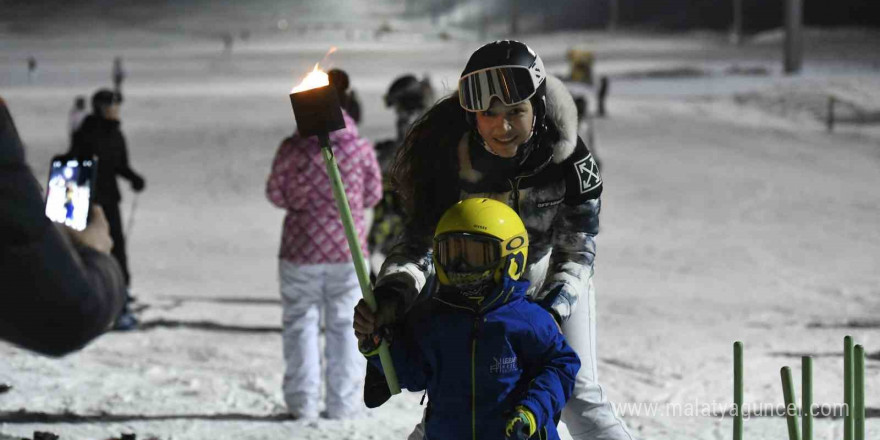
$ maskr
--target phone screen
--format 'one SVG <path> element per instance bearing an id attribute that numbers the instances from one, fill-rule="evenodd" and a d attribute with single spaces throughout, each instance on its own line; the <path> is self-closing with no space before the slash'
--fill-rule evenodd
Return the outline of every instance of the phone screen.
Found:
<path id="1" fill-rule="evenodd" d="M 86 228 L 90 205 L 95 159 L 56 159 L 52 161 L 48 185 L 48 190 L 46 202 L 46 215 L 50 220 L 61 223 L 80 231 Z"/>

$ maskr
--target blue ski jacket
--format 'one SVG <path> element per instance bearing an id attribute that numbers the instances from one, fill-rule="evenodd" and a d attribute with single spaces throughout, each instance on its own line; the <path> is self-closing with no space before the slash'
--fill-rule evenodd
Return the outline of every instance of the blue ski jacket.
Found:
<path id="1" fill-rule="evenodd" d="M 505 277 L 503 284 L 479 304 L 456 293 L 439 293 L 414 305 L 403 324 L 395 329 L 391 346 L 392 357 L 401 386 L 411 391 L 427 390 L 429 401 L 425 417 L 426 439 L 503 439 L 505 425 L 517 405 L 524 405 L 536 416 L 537 428 L 534 439 L 559 439 L 556 427 L 561 412 L 572 392 L 580 360 L 564 339 L 551 315 L 537 304 L 531 302 L 524 296 L 529 286 L 529 281 L 513 281 Z M 381 369 L 377 355 L 369 360 Z"/>

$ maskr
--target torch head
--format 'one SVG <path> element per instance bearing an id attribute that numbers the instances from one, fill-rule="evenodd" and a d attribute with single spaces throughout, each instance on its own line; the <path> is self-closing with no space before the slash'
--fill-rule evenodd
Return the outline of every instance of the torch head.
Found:
<path id="1" fill-rule="evenodd" d="M 298 130 L 301 136 L 306 137 L 314 135 L 326 134 L 344 128 L 345 124 L 337 93 L 334 87 L 328 85 L 289 94 Z"/>

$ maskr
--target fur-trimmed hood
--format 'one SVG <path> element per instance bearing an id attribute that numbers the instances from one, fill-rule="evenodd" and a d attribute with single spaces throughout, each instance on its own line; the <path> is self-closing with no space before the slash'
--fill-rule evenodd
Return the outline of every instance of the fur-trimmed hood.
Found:
<path id="1" fill-rule="evenodd" d="M 576 106 L 572 97 L 565 85 L 557 77 L 547 76 L 546 81 L 546 106 L 547 112 L 545 118 L 548 124 L 554 124 L 559 131 L 561 139 L 553 145 L 553 161 L 560 164 L 571 155 L 577 144 L 578 115 Z"/>

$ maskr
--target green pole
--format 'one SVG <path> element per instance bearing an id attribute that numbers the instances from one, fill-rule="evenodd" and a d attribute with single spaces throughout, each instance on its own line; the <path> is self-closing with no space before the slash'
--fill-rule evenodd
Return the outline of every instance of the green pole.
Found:
<path id="1" fill-rule="evenodd" d="M 802 440 L 813 440 L 813 394 L 812 371 L 812 358 L 808 356 L 803 356 L 802 361 Z"/>
<path id="2" fill-rule="evenodd" d="M 853 440 L 853 350 L 853 338 L 847 334 L 844 339 L 844 430 L 844 440 Z"/>
<path id="3" fill-rule="evenodd" d="M 734 344 L 734 410 L 733 435 L 734 440 L 743 440 L 743 343 L 737 340 Z"/>
<path id="4" fill-rule="evenodd" d="M 800 440 L 799 428 L 797 422 L 797 408 L 795 404 L 795 398 L 794 387 L 790 368 L 786 366 L 780 370 L 781 375 L 783 392 L 785 407 L 785 415 L 787 423 L 789 440 Z"/>
<path id="5" fill-rule="evenodd" d="M 862 345 L 854 345 L 853 364 L 854 377 L 853 384 L 854 396 L 853 433 L 854 440 L 865 440 L 865 400 L 864 363 L 865 357 Z"/>
<path id="6" fill-rule="evenodd" d="M 341 218 L 363 297 L 371 309 L 375 312 L 378 307 L 370 285 L 368 269 L 362 252 L 342 180 L 327 134 L 319 134 L 319 139 L 328 174 L 330 178 L 334 196 Z M 392 395 L 401 393 L 387 341 L 383 340 L 379 348 L 379 356 L 390 391 Z"/>

